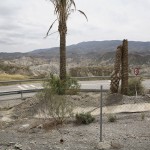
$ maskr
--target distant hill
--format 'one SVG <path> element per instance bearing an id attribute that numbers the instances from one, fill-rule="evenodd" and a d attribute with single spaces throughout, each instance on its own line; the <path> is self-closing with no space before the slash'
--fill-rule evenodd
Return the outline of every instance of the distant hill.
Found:
<path id="1" fill-rule="evenodd" d="M 76 62 L 80 61 L 79 62 L 87 59 L 87 60 L 96 61 L 97 63 L 102 62 L 112 63 L 114 61 L 115 51 L 117 47 L 118 46 L 123 42 L 118 40 L 113 40 L 111 41 L 94 41 L 84 42 L 73 45 L 67 46 L 67 58 L 69 58 Z M 150 58 L 150 42 L 149 42 L 129 41 L 129 61 L 134 64 L 138 64 L 142 65 L 143 63 L 145 64 L 149 64 Z M 50 60 L 53 59 L 59 59 L 59 48 L 57 47 L 53 47 L 55 48 L 40 49 L 36 50 L 26 53 L 0 53 L 0 60 L 6 60 L 17 59 L 23 57 L 27 57 L 42 58 Z"/>

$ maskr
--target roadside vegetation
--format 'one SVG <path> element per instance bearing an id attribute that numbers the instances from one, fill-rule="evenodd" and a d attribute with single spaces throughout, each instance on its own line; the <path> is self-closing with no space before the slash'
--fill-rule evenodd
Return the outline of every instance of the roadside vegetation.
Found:
<path id="1" fill-rule="evenodd" d="M 76 114 L 76 124 L 80 124 L 78 125 L 82 124 L 86 124 L 86 125 L 91 123 L 96 119 L 89 113 L 78 113 L 80 114 Z"/>
<path id="2" fill-rule="evenodd" d="M 131 96 L 135 96 L 136 94 L 140 95 L 144 94 L 145 89 L 144 88 L 142 84 L 142 78 L 131 78 L 130 80 L 129 78 L 128 85 L 128 95 Z"/>
<path id="3" fill-rule="evenodd" d="M 116 115 L 112 114 L 109 114 L 108 117 L 108 122 L 116 122 L 117 120 L 117 119 Z"/>
<path id="4" fill-rule="evenodd" d="M 92 76 L 90 75 L 95 76 L 110 76 L 110 75 L 113 71 L 113 67 L 111 66 L 98 66 L 88 67 L 84 67 L 80 66 L 82 67 L 75 67 L 70 69 L 70 75 L 74 77 L 81 77 Z"/>
<path id="5" fill-rule="evenodd" d="M 63 124 L 67 118 L 67 117 L 71 117 L 73 114 L 73 105 L 66 97 L 67 94 L 77 94 L 77 93 L 79 89 L 79 85 L 76 80 L 73 79 L 69 77 L 68 76 L 65 82 L 58 77 L 51 74 L 48 78 L 44 83 L 43 86 L 44 86 L 44 90 L 37 95 L 38 100 L 39 98 L 40 104 L 39 110 L 44 116 L 48 116 L 53 118 L 57 125 L 58 124 Z"/>
<path id="6" fill-rule="evenodd" d="M 7 74 L 3 73 L 5 74 L 0 74 L 0 81 L 4 81 L 17 80 L 22 80 L 29 79 L 29 76 L 22 75 L 18 74 L 12 74 L 14 75 L 8 74 Z"/>

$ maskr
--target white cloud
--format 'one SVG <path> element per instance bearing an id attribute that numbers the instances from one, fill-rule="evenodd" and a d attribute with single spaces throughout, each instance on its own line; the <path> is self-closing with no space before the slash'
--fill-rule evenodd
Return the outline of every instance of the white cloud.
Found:
<path id="1" fill-rule="evenodd" d="M 110 1 L 102 0 L 94 0 L 94 2 L 91 0 L 76 0 L 77 8 L 84 11 L 88 17 L 88 23 L 85 18 L 77 12 L 70 17 L 68 21 L 68 26 L 67 45 L 73 44 L 84 41 L 99 40 L 111 40 L 116 39 L 121 40 L 125 38 L 130 40 L 134 40 L 149 41 L 150 37 L 150 29 L 149 31 L 150 23 L 150 0 L 108 0 Z M 46 39 L 43 39 L 50 25 L 55 19 L 56 16 L 54 16 L 52 4 L 47 0 L 27 0 L 23 1 L 17 0 L 3 0 L 0 4 L 0 52 L 11 51 L 21 51 L 23 52 L 40 48 L 59 46 L 59 38 L 58 34 L 54 34 Z M 56 24 L 51 32 L 57 31 L 57 26 Z"/>

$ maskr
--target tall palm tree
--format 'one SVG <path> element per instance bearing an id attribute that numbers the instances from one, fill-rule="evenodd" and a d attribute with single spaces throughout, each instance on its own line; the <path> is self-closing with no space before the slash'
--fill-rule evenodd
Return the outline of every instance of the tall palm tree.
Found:
<path id="1" fill-rule="evenodd" d="M 76 10 L 76 6 L 74 0 L 50 0 L 54 6 L 54 12 L 57 17 L 57 18 L 52 24 L 49 29 L 47 33 L 47 37 L 49 34 L 49 32 L 53 26 L 56 21 L 58 21 L 58 30 L 60 37 L 60 79 L 65 81 L 66 79 L 66 43 L 67 27 L 67 22 L 68 18 L 72 12 L 74 12 Z M 87 17 L 83 11 L 79 10 L 78 11 L 86 17 L 87 20 Z"/>
<path id="2" fill-rule="evenodd" d="M 122 78 L 121 89 L 121 93 L 125 95 L 127 95 L 128 91 L 128 40 L 123 40 L 122 55 L 122 74 L 121 72 Z"/>

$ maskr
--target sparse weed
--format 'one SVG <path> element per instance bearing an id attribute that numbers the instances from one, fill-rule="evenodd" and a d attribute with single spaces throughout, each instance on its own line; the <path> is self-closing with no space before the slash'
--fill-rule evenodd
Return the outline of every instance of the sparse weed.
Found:
<path id="1" fill-rule="evenodd" d="M 108 122 L 116 122 L 117 119 L 116 115 L 110 114 L 108 116 Z"/>
<path id="2" fill-rule="evenodd" d="M 80 114 L 76 114 L 76 123 L 79 124 L 88 124 L 92 123 L 95 119 L 90 113 L 78 113 Z"/>
<path id="3" fill-rule="evenodd" d="M 143 113 L 141 113 L 141 119 L 142 121 L 145 120 L 145 114 Z"/>

